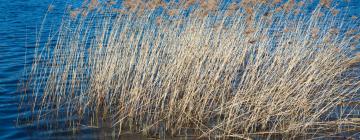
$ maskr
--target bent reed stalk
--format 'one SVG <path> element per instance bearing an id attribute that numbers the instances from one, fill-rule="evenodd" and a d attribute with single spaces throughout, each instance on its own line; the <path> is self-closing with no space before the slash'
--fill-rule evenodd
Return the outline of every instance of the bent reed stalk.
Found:
<path id="1" fill-rule="evenodd" d="M 129 0 L 122 2 L 120 8 L 115 7 L 120 4 L 115 1 L 103 2 L 91 0 L 85 1 L 81 8 L 69 8 L 57 33 L 49 36 L 58 38 L 54 41 L 50 39 L 44 46 L 38 46 L 28 80 L 24 85 L 29 91 L 25 95 L 32 104 L 35 117 L 33 121 L 61 119 L 66 118 L 72 123 L 71 127 L 79 125 L 97 126 L 101 119 L 110 122 L 112 127 L 120 134 L 129 131 L 152 135 L 165 133 L 174 136 L 189 133 L 198 137 L 236 137 L 245 138 L 255 134 L 266 134 L 270 135 L 281 134 L 294 138 L 305 135 L 318 136 L 324 131 L 328 131 L 327 126 L 334 129 L 331 134 L 354 130 L 359 130 L 359 77 L 357 65 L 360 61 L 360 55 L 355 53 L 360 38 L 358 21 L 354 15 L 352 21 L 343 20 L 340 14 L 329 0 L 321 0 L 317 5 L 308 1 L 304 2 L 273 0 L 243 0 L 239 2 L 226 2 L 213 0 L 203 1 L 192 0 L 176 2 Z M 313 5 L 310 11 L 300 10 Z"/>

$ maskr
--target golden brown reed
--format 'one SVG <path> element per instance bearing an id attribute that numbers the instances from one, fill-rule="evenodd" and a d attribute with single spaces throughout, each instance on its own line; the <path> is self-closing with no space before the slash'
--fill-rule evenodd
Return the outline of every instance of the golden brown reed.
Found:
<path id="1" fill-rule="evenodd" d="M 281 6 L 276 7 L 282 0 L 265 1 L 245 0 L 239 4 L 235 3 L 229 5 L 225 11 L 218 10 L 220 1 L 179 1 L 166 4 L 160 1 L 125 0 L 123 4 L 125 9 L 106 8 L 102 10 L 115 15 L 116 17 L 92 14 L 89 18 L 83 17 L 77 20 L 63 23 L 59 30 L 56 46 L 36 52 L 31 74 L 27 86 L 34 92 L 26 94 L 31 98 L 37 113 L 37 120 L 59 118 L 62 111 L 69 118 L 76 118 L 76 120 L 69 120 L 74 128 L 79 125 L 97 126 L 99 120 L 103 119 L 111 122 L 113 128 L 120 134 L 129 131 L 152 135 L 163 134 L 176 136 L 188 134 L 199 137 L 250 138 L 255 135 L 278 135 L 283 134 L 284 138 L 293 139 L 302 135 L 319 136 L 321 131 L 339 127 L 332 133 L 348 131 L 340 127 L 345 120 L 350 128 L 358 128 L 358 124 L 352 116 L 360 115 L 355 111 L 342 110 L 338 105 L 345 104 L 350 100 L 358 101 L 359 77 L 347 76 L 359 62 L 359 55 L 353 55 L 349 47 L 360 43 L 354 41 L 359 35 L 357 29 L 347 30 L 345 37 L 341 30 L 343 21 L 339 21 L 330 14 L 339 15 L 338 11 L 333 10 L 322 14 L 323 7 L 330 9 L 331 0 L 321 0 L 320 4 L 307 19 L 303 16 L 293 17 L 287 16 L 297 12 L 293 7 L 307 6 L 305 2 L 296 5 L 294 0 L 287 1 Z M 104 8 L 99 1 L 91 0 L 89 9 Z M 77 9 L 70 12 L 70 17 L 75 19 L 81 10 Z M 182 14 L 182 10 L 192 7 L 188 16 Z M 154 9 L 164 7 L 164 13 L 156 13 Z M 359 110 L 359 106 L 349 106 L 348 108 Z"/>

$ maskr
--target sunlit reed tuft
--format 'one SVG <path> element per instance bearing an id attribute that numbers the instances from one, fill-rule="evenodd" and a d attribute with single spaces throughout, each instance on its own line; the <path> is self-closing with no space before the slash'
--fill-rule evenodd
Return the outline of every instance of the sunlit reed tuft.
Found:
<path id="1" fill-rule="evenodd" d="M 359 23 L 356 16 L 347 16 L 350 20 L 344 20 L 342 11 L 333 7 L 332 0 L 322 0 L 309 12 L 301 11 L 314 4 L 309 1 L 281 0 L 247 0 L 225 3 L 219 0 L 185 0 L 165 2 L 160 0 L 141 1 L 143 0 L 107 1 L 89 0 L 81 8 L 70 10 L 55 35 L 56 41 L 49 39 L 44 46 L 38 45 L 28 81 L 24 85 L 29 91 L 25 97 L 32 105 L 34 116 L 33 121 L 66 119 L 67 127 L 76 128 L 80 126 L 97 127 L 104 122 L 109 123 L 111 128 L 120 135 L 129 131 L 157 137 L 168 136 L 190 136 L 216 138 L 242 138 L 249 139 L 259 135 L 269 138 L 276 136 L 286 139 L 321 137 L 344 132 L 359 132 L 359 96 L 360 84 L 359 69 L 360 55 L 356 52 L 360 38 L 359 29 L 353 26 Z"/>

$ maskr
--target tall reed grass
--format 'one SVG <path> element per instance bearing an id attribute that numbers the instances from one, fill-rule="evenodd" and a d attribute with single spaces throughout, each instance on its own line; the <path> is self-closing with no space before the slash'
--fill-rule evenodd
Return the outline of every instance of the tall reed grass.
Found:
<path id="1" fill-rule="evenodd" d="M 279 0 L 243 0 L 239 2 L 230 2 L 215 0 L 162 1 L 158 0 L 143 1 L 139 0 L 126 0 L 122 2 L 89 0 L 80 7 L 69 7 L 57 32 L 50 35 L 47 43 L 38 46 L 28 80 L 24 85 L 29 91 L 24 94 L 33 105 L 34 121 L 68 118 L 71 123 L 71 127 L 79 125 L 97 126 L 101 120 L 107 120 L 120 135 L 127 131 L 153 135 L 166 135 L 179 136 L 184 135 L 200 137 L 226 137 L 249 138 L 256 134 L 279 135 L 288 138 L 295 138 L 301 136 L 312 137 L 359 130 L 359 90 L 360 86 L 358 65 L 360 61 L 360 54 L 356 54 L 356 48 L 359 44 L 359 22 L 354 15 L 351 20 L 345 20 L 343 11 L 337 10 L 332 0 L 321 0 L 317 4 L 311 1 Z"/>

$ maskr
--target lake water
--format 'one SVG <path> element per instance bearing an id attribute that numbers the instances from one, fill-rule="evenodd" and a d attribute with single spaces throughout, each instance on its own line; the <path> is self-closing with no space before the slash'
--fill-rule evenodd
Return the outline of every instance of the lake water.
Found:
<path id="1" fill-rule="evenodd" d="M 45 25 L 43 30 L 45 35 L 51 30 L 48 29 L 55 28 L 60 23 L 62 12 L 66 4 L 65 0 L 58 0 L 54 2 L 54 0 L 0 0 L 0 139 L 77 139 L 79 138 L 94 139 L 113 138 L 111 130 L 107 128 L 84 128 L 79 132 L 75 133 L 71 130 L 62 129 L 58 130 L 42 130 L 33 125 L 25 125 L 17 126 L 16 123 L 19 111 L 18 110 L 20 92 L 18 92 L 18 85 L 21 81 L 24 73 L 24 66 L 31 63 L 32 50 L 34 49 L 37 30 L 40 30 L 42 21 L 49 4 L 53 3 L 55 7 L 54 14 L 53 12 L 47 19 L 53 23 Z M 360 16 L 360 0 L 353 0 L 349 4 L 341 3 L 342 6 L 350 5 L 350 14 Z M 127 139 L 140 139 L 144 137 L 134 135 L 124 136 Z M 20 110 L 21 115 L 28 115 L 31 113 L 26 110 Z M 76 0 L 67 0 L 71 2 Z"/>

